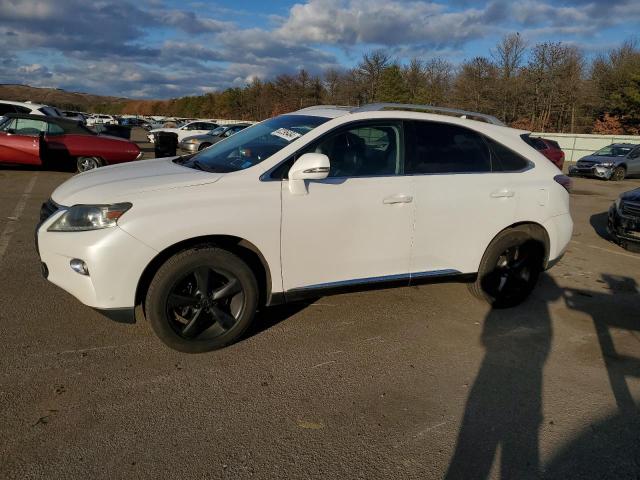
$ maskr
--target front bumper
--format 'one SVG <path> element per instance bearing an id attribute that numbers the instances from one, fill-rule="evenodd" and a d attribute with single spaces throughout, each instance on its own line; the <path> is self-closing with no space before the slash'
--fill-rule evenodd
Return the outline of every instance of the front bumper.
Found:
<path id="1" fill-rule="evenodd" d="M 200 145 L 201 144 L 187 143 L 179 143 L 178 148 L 182 151 L 186 153 L 195 153 L 197 152 Z"/>
<path id="2" fill-rule="evenodd" d="M 144 270 L 158 252 L 138 240 L 117 226 L 105 229 L 85 232 L 48 232 L 47 228 L 63 213 L 58 211 L 45 221 L 36 231 L 36 243 L 42 264 L 43 273 L 47 272 L 46 278 L 72 295 L 85 304 L 98 310 L 132 309 L 135 305 L 135 296 L 138 282 Z M 89 275 L 82 275 L 71 269 L 70 261 L 75 258 L 83 260 L 88 267 Z"/>
<path id="3" fill-rule="evenodd" d="M 600 178 L 609 180 L 612 175 L 615 167 L 594 166 L 588 167 L 579 167 L 578 165 L 569 167 L 568 174 L 574 176 L 584 176 Z"/>
<path id="4" fill-rule="evenodd" d="M 622 214 L 616 207 L 615 204 L 610 207 L 608 215 L 607 229 L 610 235 L 618 242 L 630 242 L 640 244 L 640 218 Z"/>

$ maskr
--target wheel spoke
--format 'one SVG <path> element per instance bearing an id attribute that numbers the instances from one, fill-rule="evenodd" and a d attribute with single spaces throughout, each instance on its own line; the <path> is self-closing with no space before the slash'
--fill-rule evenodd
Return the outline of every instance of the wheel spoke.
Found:
<path id="1" fill-rule="evenodd" d="M 232 278 L 228 283 L 217 289 L 213 291 L 212 299 L 217 300 L 229 297 L 234 295 L 242 291 L 240 283 L 236 278 Z"/>
<path id="2" fill-rule="evenodd" d="M 209 291 L 209 285 L 210 269 L 207 267 L 198 267 L 194 272 L 198 290 L 202 293 L 203 297 L 204 296 L 208 295 Z"/>
<path id="3" fill-rule="evenodd" d="M 190 306 L 194 305 L 198 303 L 199 299 L 191 296 L 172 293 L 168 299 L 168 306 L 172 308 L 176 308 L 181 307 Z"/>
<path id="4" fill-rule="evenodd" d="M 211 312 L 216 321 L 226 330 L 232 327 L 236 323 L 236 319 L 230 314 L 215 306 L 211 308 Z"/>
<path id="5" fill-rule="evenodd" d="M 189 338 L 194 338 L 198 336 L 205 330 L 210 327 L 213 323 L 211 316 L 206 314 L 203 308 L 198 308 L 195 313 L 193 317 L 181 332 L 182 336 Z"/>

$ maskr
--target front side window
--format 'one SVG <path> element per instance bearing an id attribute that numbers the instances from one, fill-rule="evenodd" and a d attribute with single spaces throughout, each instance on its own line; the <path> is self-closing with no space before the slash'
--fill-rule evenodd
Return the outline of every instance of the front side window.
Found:
<path id="1" fill-rule="evenodd" d="M 476 132 L 456 125 L 440 123 L 412 121 L 406 123 L 408 131 L 407 138 L 405 173 L 410 174 L 443 174 L 466 173 L 482 173 L 491 171 L 491 161 L 489 149 L 482 136 Z"/>
<path id="2" fill-rule="evenodd" d="M 294 114 L 275 117 L 245 129 L 230 137 L 186 159 L 178 159 L 177 162 L 189 167 L 214 172 L 226 173 L 249 168 L 260 163 L 308 132 L 330 119 L 322 117 L 299 115 Z"/>
<path id="3" fill-rule="evenodd" d="M 306 149 L 303 153 L 317 152 L 327 155 L 330 161 L 330 168 L 329 177 L 351 177 L 396 175 L 400 173 L 401 163 L 401 124 L 395 122 L 378 124 L 360 125 L 348 129 L 330 133 Z"/>
<path id="4" fill-rule="evenodd" d="M 0 131 L 13 134 L 21 135 L 38 136 L 39 134 L 47 131 L 47 123 L 42 121 L 22 118 L 13 118 L 0 125 Z"/>

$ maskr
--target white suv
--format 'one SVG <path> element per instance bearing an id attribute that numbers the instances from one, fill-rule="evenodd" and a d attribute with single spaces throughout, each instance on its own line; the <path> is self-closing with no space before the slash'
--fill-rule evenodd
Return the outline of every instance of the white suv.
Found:
<path id="1" fill-rule="evenodd" d="M 423 107 L 380 104 L 358 108 L 314 107 L 263 121 L 196 154 L 184 157 L 158 159 L 106 167 L 76 176 L 58 187 L 43 208 L 37 236 L 43 271 L 49 280 L 90 306 L 116 319 L 133 322 L 135 306 L 140 304 L 154 331 L 169 347 L 186 352 L 208 351 L 235 342 L 252 322 L 257 309 L 283 302 L 376 286 L 402 286 L 447 279 L 469 281 L 471 292 L 498 308 L 522 303 L 536 284 L 539 273 L 559 260 L 571 239 L 573 225 L 569 210 L 568 178 L 520 137 L 527 133 L 502 126 L 493 118 L 467 112 L 465 117 L 418 112 Z"/>
<path id="2" fill-rule="evenodd" d="M 19 102 L 4 100 L 0 100 L 0 116 L 4 116 L 8 113 L 19 113 L 35 115 L 59 117 L 63 116 L 61 112 L 57 108 L 45 105 L 37 104 L 29 102 Z"/>

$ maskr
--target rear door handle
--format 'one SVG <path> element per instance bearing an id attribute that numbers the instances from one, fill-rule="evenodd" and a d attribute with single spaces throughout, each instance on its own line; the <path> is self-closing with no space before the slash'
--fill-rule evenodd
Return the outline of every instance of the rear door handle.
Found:
<path id="1" fill-rule="evenodd" d="M 498 190 L 491 192 L 490 197 L 493 198 L 508 198 L 513 197 L 515 196 L 515 192 L 507 189 L 500 189 L 502 190 Z"/>
<path id="2" fill-rule="evenodd" d="M 413 201 L 413 197 L 409 195 L 401 194 L 397 194 L 384 198 L 383 200 L 383 204 L 391 204 L 406 203 L 410 203 Z"/>

